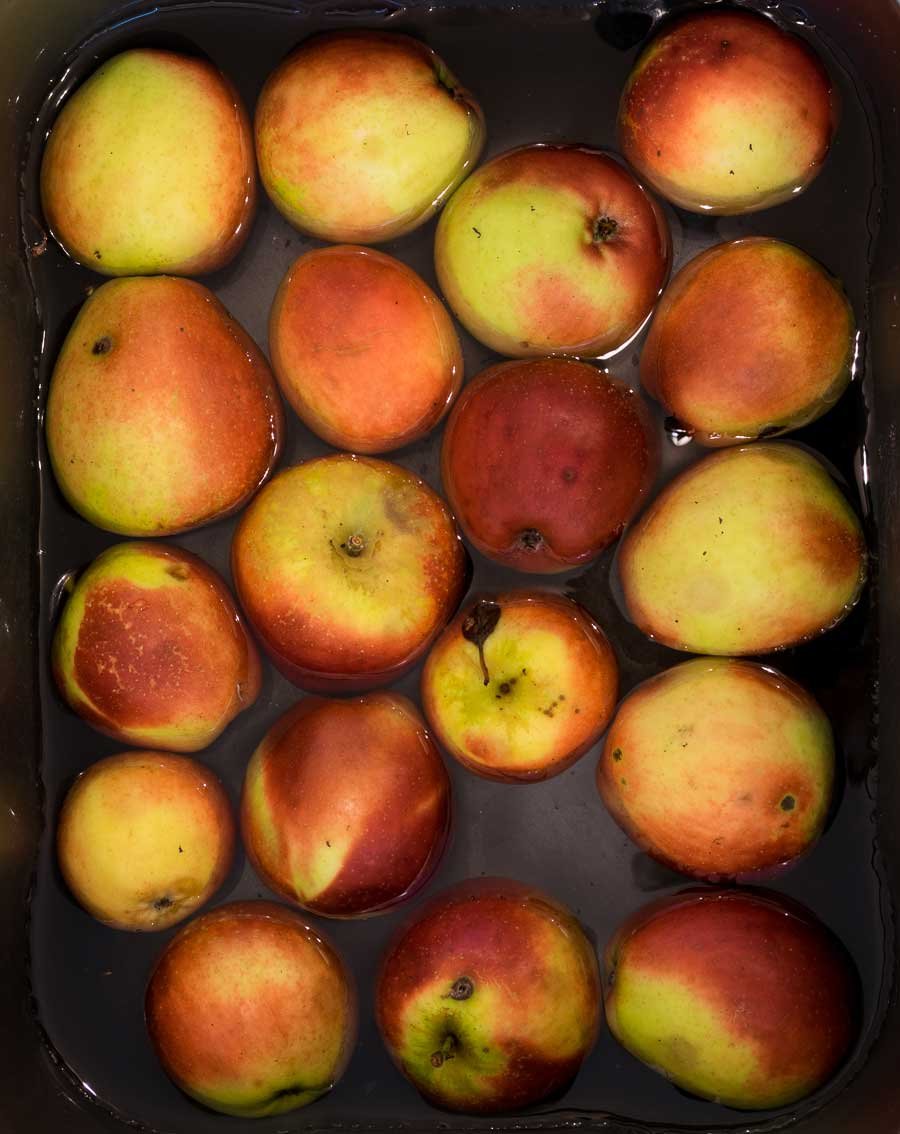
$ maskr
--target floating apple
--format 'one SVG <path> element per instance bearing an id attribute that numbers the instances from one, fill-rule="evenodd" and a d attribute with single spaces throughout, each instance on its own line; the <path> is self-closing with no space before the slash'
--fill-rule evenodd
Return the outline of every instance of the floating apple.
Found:
<path id="1" fill-rule="evenodd" d="M 428 656 L 422 676 L 422 702 L 427 717 L 442 745 L 467 768 L 491 779 L 527 782 L 557 775 L 584 754 L 606 729 L 615 708 L 618 680 L 616 658 L 604 633 L 583 608 L 563 596 L 545 592 L 514 591 L 468 603 L 438 639 Z"/>
<path id="2" fill-rule="evenodd" d="M 192 281 L 163 276 L 109 281 L 96 290 L 84 304 L 63 345 L 51 378 L 46 417 L 47 443 L 57 483 L 73 508 L 96 526 L 126 535 L 154 536 L 175 534 L 224 516 L 241 506 L 268 476 L 280 448 L 282 408 L 270 370 L 257 346 L 208 289 Z"/>
<path id="3" fill-rule="evenodd" d="M 639 58 L 622 93 L 618 124 L 620 149 L 639 175 L 668 200 L 691 211 L 730 214 L 749 212 L 777 204 L 804 190 L 819 172 L 828 153 L 837 126 L 838 96 L 820 59 L 802 39 L 781 29 L 773 19 L 749 11 L 714 7 L 668 22 Z"/>
<path id="4" fill-rule="evenodd" d="M 376 1016 L 381 1033 L 393 1061 L 429 1102 L 450 1110 L 494 1114 L 534 1104 L 567 1088 L 594 1043 L 600 1022 L 597 962 L 594 950 L 577 920 L 564 906 L 539 891 L 505 878 L 483 878 L 454 886 L 436 898 L 394 938 L 383 960 L 376 991 Z"/>
<path id="5" fill-rule="evenodd" d="M 59 620 L 52 646 L 52 669 L 61 694 L 72 709 L 97 729 L 123 742 L 183 752 L 199 750 L 212 743 L 234 717 L 254 702 L 261 686 L 258 653 L 244 627 L 228 589 L 220 577 L 198 557 L 173 545 L 135 541 L 116 545 L 104 551 L 76 581 Z"/>
<path id="6" fill-rule="evenodd" d="M 855 334 L 854 316 L 839 282 L 800 250 L 773 238 L 752 237 L 717 245 L 691 260 L 670 283 L 656 312 L 641 357 L 641 385 L 703 445 L 719 445 L 776 434 L 804 425 L 825 413 L 837 400 L 850 380 Z"/>
<path id="7" fill-rule="evenodd" d="M 826 928 L 801 906 L 762 892 L 708 891 L 684 893 L 643 908 L 620 929 L 607 948 L 603 964 L 606 1018 L 611 1032 L 627 1050 L 685 1090 L 735 1108 L 765 1109 L 788 1105 L 820 1087 L 837 1071 L 857 1032 L 858 984 L 852 962 Z"/>
<path id="8" fill-rule="evenodd" d="M 466 586 L 466 556 L 451 514 L 440 497 L 406 469 L 372 458 L 338 454 L 306 462 L 282 472 L 256 498 L 241 519 L 232 546 L 233 575 L 243 608 L 277 667 L 294 683 L 316 692 L 361 690 L 388 683 L 412 667 L 454 613 Z"/>
<path id="9" fill-rule="evenodd" d="M 356 998 L 349 973 L 331 943 L 293 911 L 267 901 L 245 901 L 224 905 L 187 924 L 171 941 L 158 960 L 147 987 L 145 1010 L 149 1035 L 165 1071 L 184 1092 L 211 1109 L 241 1118 L 283 1114 L 309 1104 L 328 1092 L 340 1078 L 352 1051 L 356 1034 Z"/>
<path id="10" fill-rule="evenodd" d="M 597 772 L 598 789 L 615 820 L 643 849 L 678 871 L 713 880 L 745 876 L 789 863 L 816 842 L 826 819 L 834 777 L 834 747 L 830 725 L 821 708 L 803 688 L 775 671 L 755 663 L 733 659 L 699 658 L 684 663 L 644 681 L 622 702 L 607 736 Z"/>
<path id="11" fill-rule="evenodd" d="M 258 101 L 255 122 L 256 147 L 262 181 L 274 204 L 296 228 L 326 241 L 376 243 L 402 235 L 427 221 L 477 160 L 484 142 L 484 122 L 478 103 L 458 82 L 440 58 L 424 44 L 404 35 L 367 30 L 332 32 L 311 37 L 290 54 L 268 78 Z"/>
<path id="12" fill-rule="evenodd" d="M 297 258 L 278 290 L 269 321 L 269 341 L 273 365 L 284 395 L 309 428 L 336 447 L 362 453 L 382 452 L 400 447 L 427 434 L 446 413 L 462 382 L 463 362 L 459 340 L 451 319 L 440 301 L 416 273 L 400 261 L 372 249 L 342 245 L 312 250 Z"/>
<path id="13" fill-rule="evenodd" d="M 586 563 L 619 536 L 657 476 L 659 446 L 649 414 L 638 394 L 587 364 L 558 358 L 502 363 L 488 368 L 467 385 L 451 412 L 444 434 L 441 458 L 443 484 L 450 503 L 467 537 L 479 551 L 504 565 L 526 572 L 558 572 Z"/>
<path id="14" fill-rule="evenodd" d="M 640 629 L 649 636 L 673 648 L 704 654 L 757 654 L 779 649 L 812 638 L 838 623 L 858 600 L 866 575 L 866 546 L 858 518 L 824 465 L 808 451 L 786 442 L 763 442 L 713 453 L 683 471 L 662 491 L 627 534 L 620 548 L 619 573 L 627 611 Z"/>
<path id="15" fill-rule="evenodd" d="M 275 723 L 252 756 L 247 769 L 242 800 L 242 831 L 245 848 L 258 873 L 274 891 L 315 913 L 333 917 L 355 917 L 380 912 L 414 895 L 430 879 L 443 851 L 450 824 L 450 781 L 440 756 L 414 704 L 398 694 L 380 692 L 344 702 L 307 696 Z"/>
<path id="16" fill-rule="evenodd" d="M 248 235 L 255 205 L 256 183 L 251 131 L 247 115 L 231 82 L 205 59 L 167 51 L 143 48 L 123 52 L 106 61 L 64 104 L 47 141 L 41 169 L 41 193 L 45 217 L 53 233 L 72 258 L 104 275 L 203 274 L 224 266 L 235 256 Z"/>
<path id="17" fill-rule="evenodd" d="M 97 919 L 116 929 L 141 931 L 163 930 L 183 920 L 213 895 L 223 881 L 234 855 L 234 823 L 230 805 L 220 781 L 209 769 L 190 758 L 165 752 L 124 752 L 94 763 L 76 779 L 65 799 L 58 821 L 56 840 L 58 862 L 65 881 L 77 901 Z"/>
<path id="18" fill-rule="evenodd" d="M 567 354 L 594 357 L 610 353 L 631 338 L 647 317 L 666 280 L 671 257 L 668 227 L 657 205 L 624 167 L 609 155 L 580 146 L 531 145 L 508 152 L 483 165 L 455 192 L 440 218 L 435 239 L 435 265 L 441 290 L 458 318 L 474 337 L 500 354 L 515 357 Z"/>

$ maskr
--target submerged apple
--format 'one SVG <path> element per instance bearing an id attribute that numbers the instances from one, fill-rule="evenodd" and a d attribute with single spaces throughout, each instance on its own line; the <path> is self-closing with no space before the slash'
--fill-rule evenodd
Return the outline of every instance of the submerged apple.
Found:
<path id="1" fill-rule="evenodd" d="M 73 895 L 89 913 L 112 928 L 140 931 L 163 930 L 185 919 L 214 894 L 225 878 L 233 857 L 235 834 L 231 807 L 219 779 L 208 769 L 188 757 L 156 752 L 125 752 L 96 762 L 78 777 L 67 794 L 59 818 L 56 837 L 57 856 L 61 872 Z"/>
<path id="2" fill-rule="evenodd" d="M 275 205 L 295 227 L 320 239 L 338 242 L 374 243 L 393 239 L 425 223 L 477 160 L 484 141 L 484 124 L 480 107 L 432 50 L 416 39 L 394 33 L 363 30 L 331 32 L 310 37 L 287 57 L 266 81 L 256 109 L 255 136 L 261 179 Z"/>
<path id="3" fill-rule="evenodd" d="M 703 445 L 721 445 L 780 433 L 802 426 L 824 414 L 839 398 L 850 380 L 855 341 L 854 315 L 839 282 L 799 249 L 772 238 L 751 237 L 714 246 L 688 262 L 669 285 L 656 312 L 641 357 L 641 388 L 661 402 L 683 429 Z"/>
<path id="4" fill-rule="evenodd" d="M 649 905 L 627 921 L 608 945 L 603 963 L 606 1018 L 611 1032 L 628 1051 L 688 1092 L 737 1108 L 768 1109 L 790 1104 L 823 1085 L 837 1071 L 857 1033 L 858 982 L 852 962 L 835 938 L 806 909 L 777 895 L 754 892 L 708 890 L 683 894 Z"/>
<path id="5" fill-rule="evenodd" d="M 53 233 L 72 258 L 104 275 L 205 274 L 228 264 L 247 238 L 255 205 L 256 182 L 251 131 L 247 115 L 233 85 L 210 63 L 200 57 L 141 47 L 111 57 L 67 99 L 49 134 L 41 170 L 41 192 L 44 214 Z"/>
<path id="6" fill-rule="evenodd" d="M 160 276 L 111 280 L 94 291 L 81 309 L 63 345 L 51 377 L 46 416 L 47 445 L 55 477 L 66 499 L 85 519 L 107 530 L 134 536 L 172 535 L 223 517 L 240 507 L 269 475 L 280 450 L 283 416 L 275 382 L 258 346 L 207 288 L 190 280 Z"/>
<path id="7" fill-rule="evenodd" d="M 442 303 L 418 275 L 404 263 L 373 249 L 345 245 L 309 250 L 295 261 L 279 288 L 269 319 L 269 342 L 273 366 L 285 397 L 310 429 L 336 447 L 360 453 L 374 453 L 396 449 L 426 435 L 446 413 L 462 382 L 463 364 L 460 344 L 453 323 Z"/>
<path id="8" fill-rule="evenodd" d="M 803 191 L 820 171 L 835 133 L 838 114 L 837 93 L 820 59 L 802 39 L 781 29 L 773 19 L 747 10 L 714 6 L 669 22 L 639 57 L 622 94 L 618 124 L 620 146 L 625 157 L 651 186 L 673 203 L 696 212 L 735 214 L 771 207 Z"/>
<path id="9" fill-rule="evenodd" d="M 399 695 L 381 691 L 346 702 L 307 696 L 275 723 L 251 757 L 245 778 L 242 802 L 242 832 L 246 850 L 258 873 L 277 892 L 320 916 L 357 917 L 379 912 L 411 897 L 428 881 L 444 850 L 450 822 L 450 781 L 439 754 L 414 704 Z"/>
<path id="10" fill-rule="evenodd" d="M 666 645 L 691 652 L 726 655 L 762 653 L 790 646 L 815 636 L 837 624 L 858 600 L 865 579 L 867 558 L 864 537 L 857 516 L 822 462 L 804 448 L 784 442 L 761 442 L 751 446 L 726 449 L 703 458 L 672 480 L 631 528 L 622 542 L 618 567 L 627 611 L 642 632 Z"/>
<path id="11" fill-rule="evenodd" d="M 454 613 L 466 584 L 466 556 L 453 519 L 442 499 L 405 468 L 371 458 L 338 454 L 305 462 L 281 473 L 258 495 L 242 517 L 232 544 L 233 575 L 242 607 L 276 665 L 294 683 L 316 692 L 361 690 L 388 683 L 412 667 Z"/>
<path id="12" fill-rule="evenodd" d="M 623 829 L 645 850 L 676 870 L 712 880 L 745 876 L 788 864 L 818 839 L 826 819 L 834 777 L 834 746 L 830 725 L 821 708 L 805 690 L 781 674 L 756 663 L 733 659 L 697 658 L 663 672 L 642 683 L 624 699 L 609 730 L 597 772 L 598 788 L 609 810 Z"/>
<path id="13" fill-rule="evenodd" d="M 354 1046 L 356 1031 L 356 997 L 349 972 L 331 943 L 293 911 L 265 900 L 228 903 L 187 924 L 171 941 L 156 963 L 146 991 L 145 1012 L 150 1039 L 165 1070 L 177 1085 L 198 1102 L 221 1113 L 248 1118 L 283 1114 L 311 1103 L 331 1090 L 342 1074 Z"/>
<path id="14" fill-rule="evenodd" d="M 659 458 L 658 440 L 646 405 L 636 393 L 588 364 L 558 358 L 503 363 L 488 368 L 466 386 L 448 418 L 441 453 L 442 480 L 451 506 L 466 535 L 479 551 L 506 566 L 529 572 L 559 572 L 588 562 L 619 536 L 655 479 Z"/>
<path id="15" fill-rule="evenodd" d="M 567 1088 L 593 1046 L 600 1022 L 598 971 L 594 949 L 575 917 L 553 898 L 520 883 L 500 878 L 484 878 L 459 884 L 440 895 L 395 936 L 383 960 L 376 990 L 376 1020 L 392 1059 L 430 1103 L 452 1110 L 488 1114 L 533 1105 Z"/>
<path id="16" fill-rule="evenodd" d="M 534 145 L 515 149 L 488 162 L 468 178 L 449 201 L 439 221 L 435 241 L 435 265 L 441 290 L 460 321 L 474 337 L 500 354 L 515 357 L 567 354 L 597 358 L 621 346 L 638 330 L 652 308 L 667 277 L 670 258 L 670 234 L 661 210 L 627 170 L 609 155 L 582 146 Z"/>
<path id="17" fill-rule="evenodd" d="M 525 782 L 540 780 L 558 774 L 582 756 L 606 729 L 615 707 L 618 682 L 617 660 L 606 637 L 584 608 L 558 594 L 516 590 L 467 604 L 436 641 L 422 674 L 422 699 L 425 712 L 443 746 L 469 769 L 492 779 Z"/>
<path id="18" fill-rule="evenodd" d="M 260 686 L 259 658 L 224 581 L 201 559 L 174 545 L 135 541 L 115 545 L 101 554 L 76 581 L 60 617 L 52 645 L 52 669 L 61 694 L 73 710 L 99 730 L 121 741 L 177 751 L 196 751 L 212 743 L 234 717 L 255 702 Z"/>

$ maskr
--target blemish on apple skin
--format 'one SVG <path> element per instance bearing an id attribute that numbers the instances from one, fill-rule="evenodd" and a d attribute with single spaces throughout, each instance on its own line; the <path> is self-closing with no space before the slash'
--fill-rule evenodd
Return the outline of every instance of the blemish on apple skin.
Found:
<path id="1" fill-rule="evenodd" d="M 476 235 L 479 238 L 481 238 L 482 234 L 478 228 L 474 226 L 472 226 L 472 230 Z"/>
<path id="2" fill-rule="evenodd" d="M 788 794 L 780 801 L 780 806 L 783 811 L 789 811 L 794 809 L 796 803 L 795 799 L 792 795 Z"/>
<path id="3" fill-rule="evenodd" d="M 112 346 L 112 339 L 108 336 L 103 336 L 95 341 L 92 347 L 92 354 L 98 356 L 109 352 Z"/>
<path id="4" fill-rule="evenodd" d="M 615 748 L 612 753 L 612 759 L 616 762 L 621 761 L 622 757 L 622 752 L 621 748 Z"/>
<path id="5" fill-rule="evenodd" d="M 178 853 L 180 854 L 184 853 L 181 845 L 179 845 L 178 849 Z"/>

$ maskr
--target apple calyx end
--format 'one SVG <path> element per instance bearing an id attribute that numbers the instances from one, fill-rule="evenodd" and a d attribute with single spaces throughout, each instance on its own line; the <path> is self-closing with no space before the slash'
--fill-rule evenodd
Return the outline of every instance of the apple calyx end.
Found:
<path id="1" fill-rule="evenodd" d="M 478 651 L 479 659 L 484 686 L 490 685 L 490 677 L 484 654 L 484 645 L 487 639 L 494 631 L 499 621 L 501 613 L 501 608 L 499 604 L 490 600 L 479 600 L 462 622 L 461 631 L 463 638 L 474 644 Z"/>
<path id="2" fill-rule="evenodd" d="M 592 241 L 596 244 L 602 244 L 611 240 L 617 234 L 619 225 L 617 221 L 613 218 L 607 215 L 601 215 L 594 220 L 592 228 Z"/>
<path id="3" fill-rule="evenodd" d="M 350 535 L 340 546 L 343 551 L 351 558 L 357 558 L 362 555 L 366 548 L 366 541 L 362 533 L 357 532 Z"/>
<path id="4" fill-rule="evenodd" d="M 462 976 L 454 981 L 449 992 L 446 996 L 456 1001 L 463 1001 L 468 999 L 474 994 L 474 982 L 467 976 Z"/>

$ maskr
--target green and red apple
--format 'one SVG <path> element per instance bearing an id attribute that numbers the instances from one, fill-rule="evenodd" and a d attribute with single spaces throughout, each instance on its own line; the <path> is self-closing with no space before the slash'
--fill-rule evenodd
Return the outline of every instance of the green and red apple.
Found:
<path id="1" fill-rule="evenodd" d="M 458 884 L 437 897 L 394 937 L 383 960 L 376 989 L 376 1019 L 388 1051 L 400 1070 L 429 1102 L 448 1110 L 486 1114 L 514 1110 L 540 1102 L 568 1087 L 594 1044 L 600 1022 L 598 965 L 593 946 L 571 912 L 547 894 L 508 879 L 484 878 Z"/>
<path id="2" fill-rule="evenodd" d="M 136 541 L 114 545 L 101 554 L 77 579 L 63 609 L 54 635 L 51 658 L 56 685 L 71 708 L 95 728 L 125 743 L 183 752 L 196 751 L 211 744 L 237 714 L 251 706 L 258 695 L 261 677 L 258 655 L 223 579 L 201 559 L 174 545 Z"/>
<path id="3" fill-rule="evenodd" d="M 71 506 L 91 523 L 110 531 L 133 536 L 173 535 L 228 515 L 244 504 L 269 474 L 279 453 L 283 418 L 276 384 L 261 351 L 209 290 L 194 281 L 165 276 L 111 280 L 96 290 L 83 305 L 62 347 L 51 378 L 46 415 L 47 446 L 58 485 Z"/>
<path id="4" fill-rule="evenodd" d="M 235 827 L 230 805 L 222 784 L 211 771 L 191 758 L 159 752 L 134 751 L 117 754 L 94 763 L 75 780 L 64 801 L 57 824 L 56 845 L 58 864 L 71 893 L 85 910 L 102 922 L 116 929 L 139 931 L 163 930 L 185 919 L 210 898 L 221 885 L 233 859 Z"/>
<path id="5" fill-rule="evenodd" d="M 346 1067 L 356 1038 L 356 995 L 349 972 L 331 943 L 294 911 L 268 901 L 243 901 L 224 905 L 190 922 L 172 939 L 156 963 L 146 991 L 145 1014 L 150 1039 L 168 1076 L 193 1099 L 220 1113 L 246 1118 L 280 1115 L 311 1103 L 332 1089 Z"/>
<path id="6" fill-rule="evenodd" d="M 250 759 L 244 783 L 241 818 L 244 846 L 258 874 L 278 894 L 321 916 L 358 917 L 383 911 L 413 896 L 430 878 L 445 847 L 450 823 L 450 782 L 441 757 L 413 703 L 399 694 L 377 692 L 348 701 L 306 697 L 276 721 Z"/>
<path id="7" fill-rule="evenodd" d="M 650 637 L 673 648 L 701 654 L 738 655 L 771 652 L 812 638 L 838 624 L 858 600 L 865 580 L 867 560 L 865 541 L 858 517 L 830 473 L 816 456 L 794 444 L 774 441 L 720 450 L 688 467 L 666 486 L 627 533 L 620 548 L 618 570 L 627 611 L 637 626 Z"/>
<path id="8" fill-rule="evenodd" d="M 515 358 L 556 354 L 597 357 L 618 349 L 636 333 L 649 314 L 668 276 L 671 249 L 668 227 L 660 209 L 624 166 L 607 154 L 581 146 L 540 144 L 518 148 L 491 160 L 470 176 L 454 194 L 439 219 L 435 242 L 435 266 L 442 293 L 461 322 L 474 337 L 498 353 Z"/>
<path id="9" fill-rule="evenodd" d="M 607 946 L 603 966 L 606 1019 L 612 1034 L 630 1053 L 686 1091 L 738 1109 L 768 1109 L 789 1105 L 825 1084 L 839 1068 L 857 1035 L 858 981 L 853 964 L 837 940 L 808 910 L 771 893 L 735 890 L 687 892 L 649 905 L 628 920 Z"/>
<path id="10" fill-rule="evenodd" d="M 820 58 L 803 39 L 782 29 L 772 18 L 746 10 L 714 6 L 668 22 L 639 57 L 622 93 L 618 122 L 620 149 L 639 176 L 670 202 L 696 212 L 728 214 L 745 213 L 779 204 L 804 190 L 821 170 L 834 136 L 838 118 L 838 95 Z"/>
<path id="11" fill-rule="evenodd" d="M 835 774 L 834 745 L 830 723 L 819 705 L 801 686 L 773 670 L 753 662 L 721 658 L 696 658 L 656 675 L 634 689 L 621 704 L 607 735 L 597 772 L 598 790 L 615 820 L 644 850 L 676 870 L 712 881 L 769 872 L 796 859 L 816 842 L 826 822 Z"/>
<path id="12" fill-rule="evenodd" d="M 655 480 L 659 462 L 659 441 L 650 415 L 640 395 L 585 362 L 552 358 L 502 363 L 489 367 L 466 386 L 447 419 L 441 454 L 442 481 L 451 506 L 465 534 L 479 551 L 505 566 L 527 572 L 555 573 L 588 563 L 619 536 Z"/>
<path id="13" fill-rule="evenodd" d="M 703 445 L 717 446 L 776 434 L 800 427 L 821 416 L 836 402 L 850 381 L 855 345 L 855 320 L 840 283 L 798 248 L 769 237 L 750 237 L 714 246 L 690 261 L 667 287 L 653 320 L 641 357 L 641 388 L 658 400 L 681 427 Z"/>
<path id="14" fill-rule="evenodd" d="M 396 449 L 426 435 L 446 413 L 459 390 L 463 375 L 463 360 L 457 332 L 443 304 L 419 276 L 402 262 L 373 249 L 345 245 L 315 249 L 300 256 L 286 275 L 276 295 L 269 320 L 269 345 L 274 369 L 285 398 L 311 430 L 335 447 L 359 453 L 375 453 Z"/>
<path id="15" fill-rule="evenodd" d="M 258 102 L 255 119 L 256 148 L 262 182 L 276 207 L 302 232 L 332 242 L 379 243 L 400 236 L 426 222 L 478 160 L 484 141 L 484 121 L 479 105 L 429 47 L 413 38 L 395 33 L 363 30 L 333 32 L 312 36 L 287 56 L 265 83 Z"/>
<path id="16" fill-rule="evenodd" d="M 415 664 L 456 610 L 466 586 L 467 560 L 453 517 L 442 499 L 413 474 L 394 464 L 368 457 L 337 454 L 308 461 L 283 471 L 260 492 L 242 516 L 232 544 L 233 575 L 243 609 L 275 664 L 295 684 L 315 692 L 363 690 L 395 680 Z"/>
<path id="17" fill-rule="evenodd" d="M 557 775 L 583 755 L 607 728 L 615 708 L 618 685 L 618 668 L 612 648 L 602 630 L 582 607 L 564 596 L 548 592 L 514 591 L 468 603 L 436 641 L 428 656 L 422 675 L 422 702 L 427 718 L 444 748 L 467 768 L 485 777 L 512 782 L 531 782 Z"/>
<path id="18" fill-rule="evenodd" d="M 104 275 L 205 274 L 224 266 L 237 254 L 249 232 L 257 195 L 251 126 L 234 86 L 212 64 L 200 57 L 141 47 L 111 57 L 67 99 L 49 134 L 41 169 L 41 192 L 44 214 L 52 232 L 72 258 Z"/>

